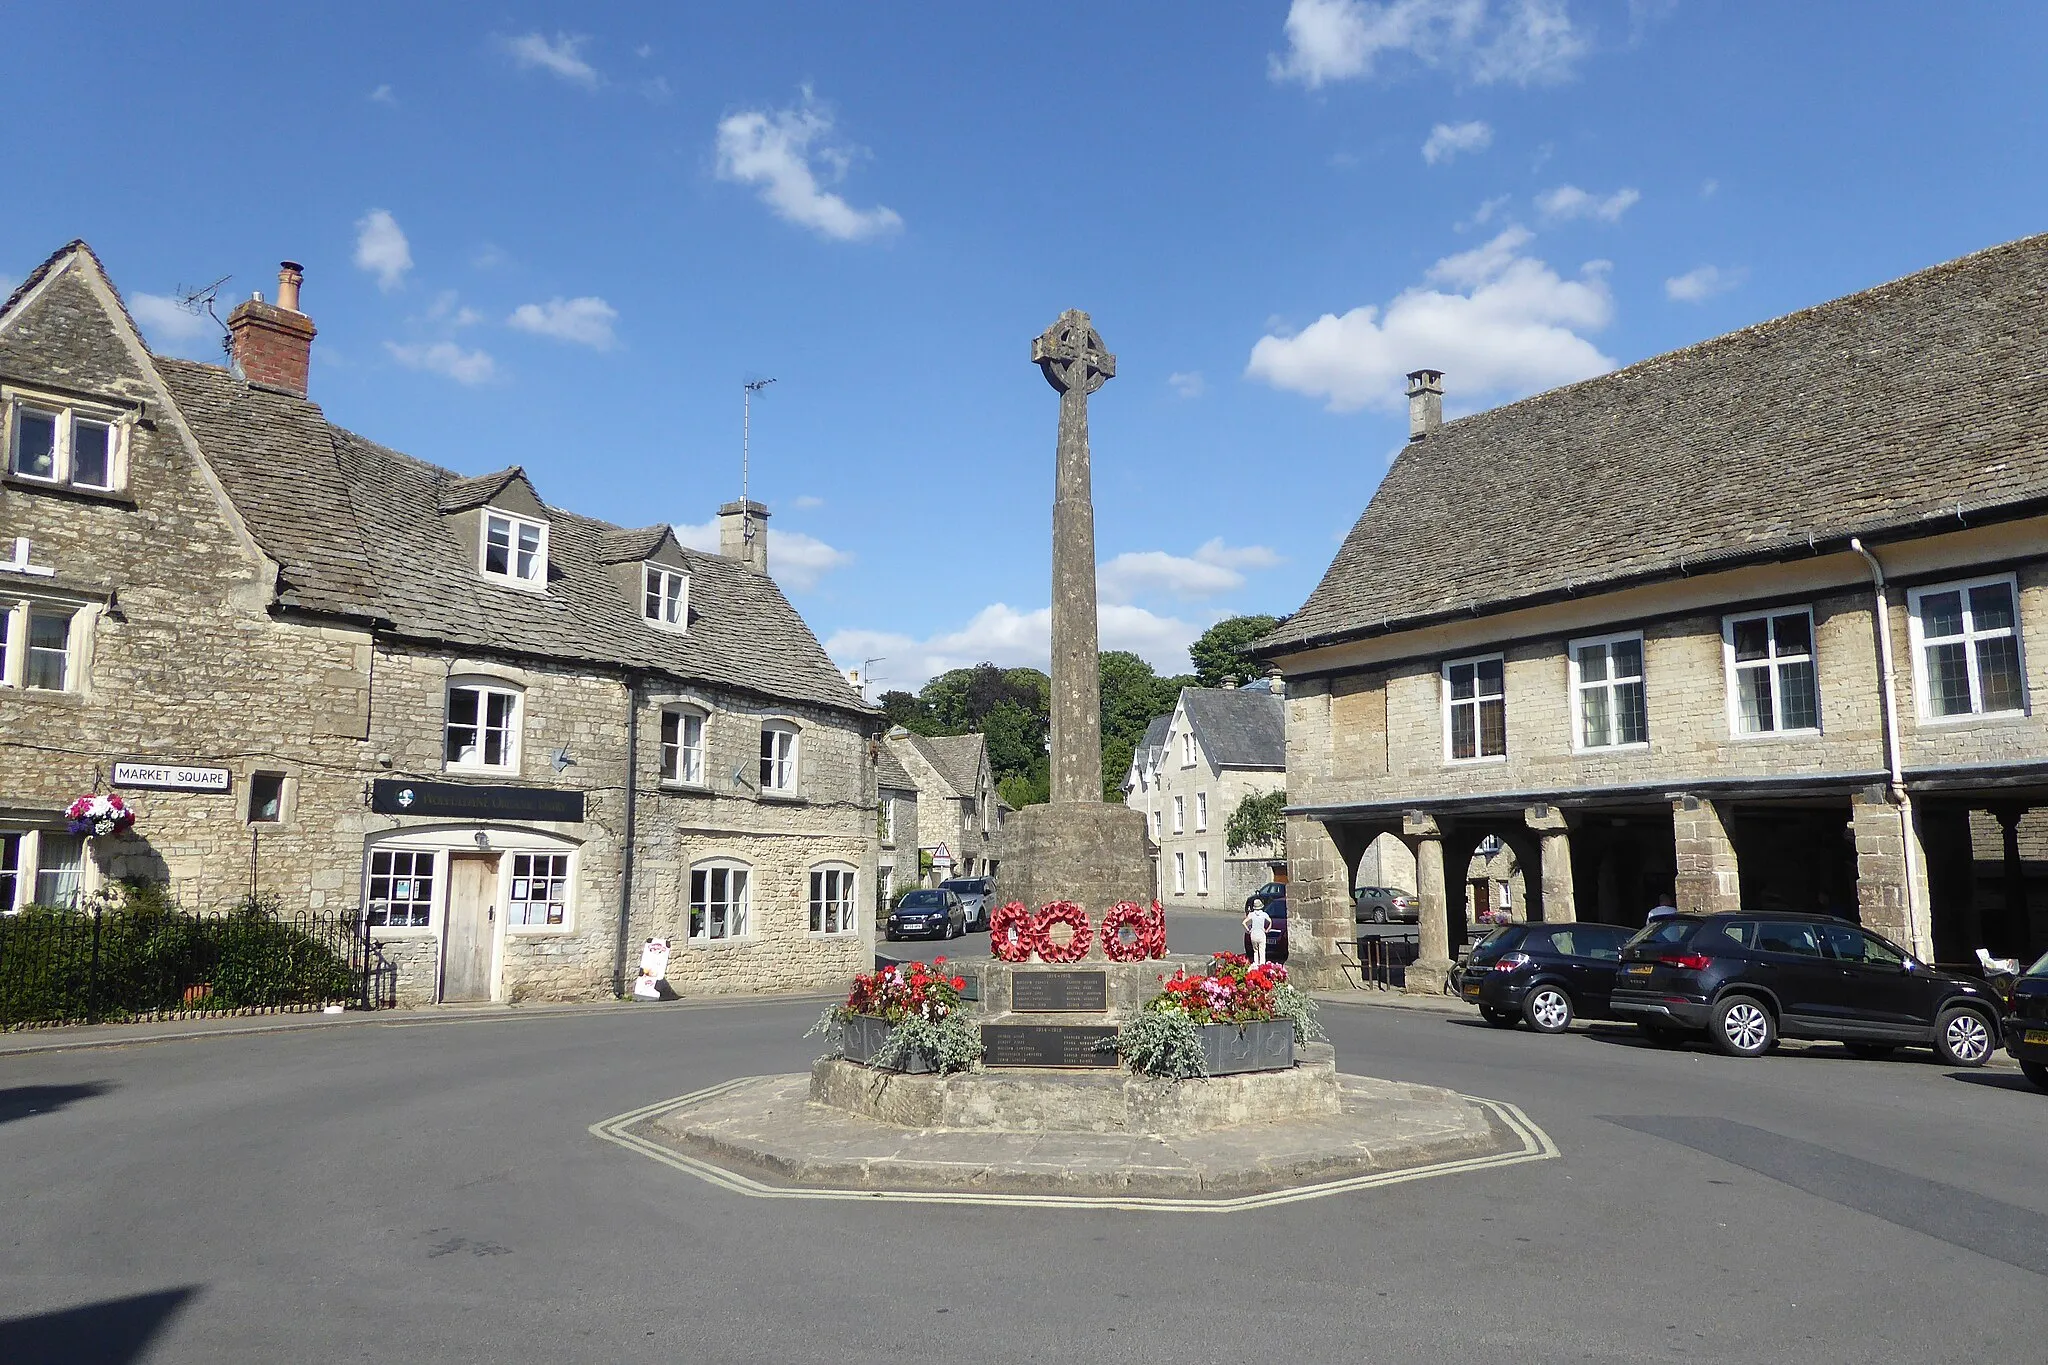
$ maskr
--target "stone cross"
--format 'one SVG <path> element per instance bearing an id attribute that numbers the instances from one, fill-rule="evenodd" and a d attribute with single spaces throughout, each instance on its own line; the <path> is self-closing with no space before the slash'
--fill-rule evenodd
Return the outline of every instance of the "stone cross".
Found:
<path id="1" fill-rule="evenodd" d="M 1102 801 L 1100 691 L 1095 550 L 1086 398 L 1115 375 L 1115 362 L 1084 311 L 1067 310 L 1033 343 L 1032 358 L 1053 388 L 1061 394 L 1053 516 L 1051 624 L 1051 800 L 1054 804 Z"/>

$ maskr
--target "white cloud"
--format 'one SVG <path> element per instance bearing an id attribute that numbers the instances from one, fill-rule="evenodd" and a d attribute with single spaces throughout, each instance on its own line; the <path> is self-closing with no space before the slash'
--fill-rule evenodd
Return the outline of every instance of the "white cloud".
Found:
<path id="1" fill-rule="evenodd" d="M 543 304 L 530 303 L 519 306 L 507 320 L 507 325 L 529 333 L 607 351 L 615 344 L 613 325 L 618 317 L 618 312 L 600 297 L 586 296 L 573 299 L 554 298 Z"/>
<path id="2" fill-rule="evenodd" d="M 792 500 L 792 507 L 798 510 L 810 510 L 825 506 L 825 499 L 814 495 L 800 495 Z"/>
<path id="3" fill-rule="evenodd" d="M 154 345 L 181 345 L 219 334 L 219 330 L 210 318 L 187 308 L 175 297 L 138 292 L 127 299 L 129 312 Z"/>
<path id="4" fill-rule="evenodd" d="M 1202 545 L 1191 558 L 1157 550 L 1121 553 L 1098 568 L 1098 596 L 1106 603 L 1127 604 L 1140 597 L 1169 596 L 1185 600 L 1202 600 L 1221 596 L 1241 588 L 1245 582 L 1244 569 L 1270 568 L 1280 562 L 1278 554 L 1263 546 L 1229 547 L 1219 537 Z"/>
<path id="5" fill-rule="evenodd" d="M 482 349 L 466 350 L 452 342 L 405 344 L 386 341 L 385 347 L 395 360 L 409 368 L 441 375 L 466 385 L 476 385 L 488 382 L 496 377 L 495 361 Z"/>
<path id="6" fill-rule="evenodd" d="M 1746 279 L 1747 271 L 1740 268 L 1725 270 L 1708 263 L 1665 281 L 1665 291 L 1668 298 L 1675 301 L 1697 303 L 1737 287 Z"/>
<path id="7" fill-rule="evenodd" d="M 732 115 L 719 122 L 717 133 L 718 175 L 725 180 L 757 186 L 761 198 L 779 217 L 839 241 L 861 240 L 897 231 L 903 223 L 896 211 L 882 206 L 856 210 L 840 195 L 823 188 L 812 157 L 826 165 L 830 182 L 843 178 L 855 152 L 829 142 L 833 121 L 815 105 L 806 89 L 803 106 L 775 111 L 749 111 Z"/>
<path id="8" fill-rule="evenodd" d="M 828 653 L 844 667 L 855 668 L 870 656 L 885 660 L 875 670 L 874 681 L 881 690 L 916 690 L 939 673 L 988 661 L 1004 667 L 1049 667 L 1050 608 L 1022 611 L 1000 602 L 980 610 L 965 626 L 920 640 L 900 633 L 855 629 L 837 631 L 824 643 Z M 1164 675 L 1188 671 L 1187 648 L 1205 626 L 1127 605 L 1104 603 L 1099 609 L 1099 646 L 1104 650 L 1131 650 L 1147 660 Z"/>
<path id="9" fill-rule="evenodd" d="M 1511 195 L 1500 195 L 1486 200 L 1477 208 L 1469 219 L 1454 224 L 1454 231 L 1465 232 L 1471 228 L 1484 226 L 1496 217 L 1511 201 Z"/>
<path id="10" fill-rule="evenodd" d="M 770 527 L 766 530 L 769 573 L 785 590 L 806 591 L 816 586 L 824 575 L 854 562 L 854 556 L 805 533 Z M 720 553 L 720 525 L 717 518 L 703 523 L 672 525 L 680 544 L 713 554 Z"/>
<path id="11" fill-rule="evenodd" d="M 1324 398 L 1332 411 L 1355 411 L 1369 406 L 1396 412 L 1405 408 L 1403 375 L 1423 367 L 1442 369 L 1454 408 L 1470 411 L 1487 399 L 1511 398 L 1605 372 L 1615 364 L 1580 333 L 1602 329 L 1614 315 L 1605 262 L 1587 262 L 1576 279 L 1563 279 L 1544 262 L 1521 252 L 1533 237 L 1526 229 L 1512 226 L 1481 247 L 1441 259 L 1428 272 L 1425 283 L 1405 290 L 1383 309 L 1367 304 L 1341 315 L 1327 314 L 1293 336 L 1266 335 L 1252 349 L 1245 374 L 1282 389 Z"/>
<path id="12" fill-rule="evenodd" d="M 537 31 L 532 33 L 503 40 L 505 49 L 521 69 L 542 69 L 574 84 L 595 88 L 600 82 L 599 74 L 580 53 L 587 37 L 558 32 L 552 40 Z"/>
<path id="13" fill-rule="evenodd" d="M 1709 178 L 1702 182 L 1699 192 L 1701 198 L 1705 199 L 1714 197 L 1720 187 L 1717 179 Z"/>
<path id="14" fill-rule="evenodd" d="M 1269 57 L 1269 74 L 1274 80 L 1297 81 L 1311 90 L 1329 82 L 1374 76 L 1376 63 L 1383 54 L 1405 53 L 1424 66 L 1443 69 L 1481 85 L 1502 82 L 1524 85 L 1564 81 L 1587 49 L 1586 39 L 1573 26 L 1563 0 L 1382 0 L 1293 0 L 1284 25 L 1289 52 Z"/>
<path id="15" fill-rule="evenodd" d="M 353 260 L 357 267 L 376 276 L 380 288 L 388 292 L 400 287 L 413 264 L 407 238 L 388 210 L 372 208 L 356 225 L 358 234 Z"/>
<path id="16" fill-rule="evenodd" d="M 1168 375 L 1167 382 L 1181 398 L 1193 398 L 1201 396 L 1206 390 L 1206 385 L 1203 375 L 1199 372 L 1173 372 Z"/>
<path id="17" fill-rule="evenodd" d="M 1624 188 L 1605 196 L 1597 196 L 1572 185 L 1563 185 L 1536 196 L 1535 202 L 1538 209 L 1546 218 L 1558 221 L 1586 218 L 1594 218 L 1608 222 L 1615 222 L 1642 197 L 1634 188 Z"/>
<path id="18" fill-rule="evenodd" d="M 397 105 L 397 100 L 391 86 L 387 84 L 381 84 L 372 90 L 366 97 L 370 101 L 390 105 Z"/>
<path id="19" fill-rule="evenodd" d="M 483 320 L 483 315 L 475 309 L 461 304 L 456 290 L 444 290 L 437 294 L 427 310 L 425 317 L 429 321 L 457 329 L 474 325 Z"/>
<path id="20" fill-rule="evenodd" d="M 1482 151 L 1492 144 L 1493 130 L 1484 121 L 1469 121 L 1453 125 L 1437 123 L 1420 149 L 1424 160 L 1431 165 L 1449 161 L 1461 153 Z"/>

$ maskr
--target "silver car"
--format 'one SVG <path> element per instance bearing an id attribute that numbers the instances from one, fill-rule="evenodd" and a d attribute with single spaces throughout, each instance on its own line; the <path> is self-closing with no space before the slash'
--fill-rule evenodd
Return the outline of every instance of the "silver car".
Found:
<path id="1" fill-rule="evenodd" d="M 993 909 L 994 890 L 991 878 L 980 877 L 947 880 L 942 883 L 940 889 L 953 892 L 959 897 L 965 909 L 968 929 L 987 929 Z"/>

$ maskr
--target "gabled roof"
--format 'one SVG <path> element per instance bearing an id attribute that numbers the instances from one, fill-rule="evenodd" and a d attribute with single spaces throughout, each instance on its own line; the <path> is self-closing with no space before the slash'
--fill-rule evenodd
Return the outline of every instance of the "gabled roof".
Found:
<path id="1" fill-rule="evenodd" d="M 879 789 L 913 792 L 917 790 L 915 781 L 899 762 L 889 745 L 883 744 L 877 748 L 877 785 Z"/>
<path id="2" fill-rule="evenodd" d="M 1184 688 L 1180 695 L 1180 706 L 1209 761 L 1219 768 L 1283 769 L 1285 765 L 1285 741 L 1282 701 L 1269 692 L 1234 689 Z"/>
<path id="3" fill-rule="evenodd" d="M 1154 718 L 1149 724 L 1144 737 L 1134 750 L 1133 759 L 1134 765 L 1146 766 L 1156 762 L 1165 745 L 1173 717 L 1171 712 Z"/>
<path id="4" fill-rule="evenodd" d="M 601 563 L 622 563 L 649 559 L 672 540 L 670 527 L 666 523 L 643 528 L 614 530 L 599 535 L 595 552 Z"/>
<path id="5" fill-rule="evenodd" d="M 1878 538 L 1922 534 L 2048 498 L 2048 234 L 1999 246 L 1878 287 L 1455 422 L 1403 449 L 1307 604 L 1257 646 L 1264 656 L 1416 626 L 1448 615 L 1492 611 L 1730 565 L 1843 550 L 1850 535 Z"/>
<path id="6" fill-rule="evenodd" d="M 537 502 L 541 500 L 521 466 L 514 466 L 489 474 L 467 478 L 452 478 L 442 485 L 439 495 L 439 510 L 444 513 L 455 513 L 474 509 L 491 502 L 515 481 L 525 483 Z"/>
<path id="7" fill-rule="evenodd" d="M 871 714 L 772 579 L 736 561 L 678 547 L 677 557 L 691 576 L 691 614 L 686 632 L 658 630 L 641 618 L 638 599 L 621 591 L 608 566 L 621 539 L 646 535 L 549 507 L 549 579 L 546 593 L 501 586 L 477 575 L 473 552 L 458 541 L 448 508 L 481 505 L 526 476 L 516 468 L 478 479 L 464 478 L 332 425 L 312 402 L 248 385 L 218 367 L 159 357 L 157 367 L 234 505 L 267 555 L 280 564 L 279 602 L 289 607 L 362 619 L 411 638 L 464 648 L 639 669 L 783 700 Z"/>
<path id="8" fill-rule="evenodd" d="M 918 753 L 957 797 L 977 797 L 980 787 L 981 764 L 986 738 L 979 732 L 946 736 L 927 736 L 905 731 L 891 736 L 891 741 L 902 740 Z"/>

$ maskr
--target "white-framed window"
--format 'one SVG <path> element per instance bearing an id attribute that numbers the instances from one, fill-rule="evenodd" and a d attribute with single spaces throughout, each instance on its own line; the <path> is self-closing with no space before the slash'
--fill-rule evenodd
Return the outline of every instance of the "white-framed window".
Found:
<path id="1" fill-rule="evenodd" d="M 79 835 L 45 830 L 38 833 L 33 903 L 38 905 L 75 908 L 81 891 L 84 867 L 84 838 Z"/>
<path id="2" fill-rule="evenodd" d="M 1186 894 L 1186 861 L 1184 852 L 1175 852 L 1173 856 L 1174 880 L 1174 890 L 1176 894 Z"/>
<path id="3" fill-rule="evenodd" d="M 569 857 L 566 853 L 521 853 L 513 853 L 508 903 L 507 924 L 513 927 L 566 926 L 571 891 Z"/>
<path id="4" fill-rule="evenodd" d="M 885 866 L 878 869 L 877 892 L 877 904 L 884 912 L 892 907 L 894 884 L 894 868 Z"/>
<path id="5" fill-rule="evenodd" d="M 1920 717 L 1932 720 L 2022 713 L 2027 707 L 2018 623 L 2016 579 L 2010 574 L 1911 590 L 1909 611 Z"/>
<path id="6" fill-rule="evenodd" d="M 1210 856 L 1207 850 L 1197 851 L 1196 871 L 1197 875 L 1196 888 L 1198 894 L 1207 894 L 1209 890 L 1209 862 Z"/>
<path id="7" fill-rule="evenodd" d="M 1506 757 L 1505 720 L 1504 656 L 1495 654 L 1445 662 L 1443 669 L 1446 757 L 1451 762 L 1480 761 Z"/>
<path id="8" fill-rule="evenodd" d="M 16 831 L 0 831 L 0 914 L 15 914 L 20 910 L 20 886 L 25 838 L 23 833 Z"/>
<path id="9" fill-rule="evenodd" d="M 1569 647 L 1576 715 L 1574 728 L 1578 749 L 1623 748 L 1648 744 L 1643 639 L 1640 632 L 1572 641 Z"/>
<path id="10" fill-rule="evenodd" d="M 451 680 L 447 688 L 444 752 L 445 765 L 450 768 L 515 771 L 519 765 L 521 692 L 507 685 L 476 680 Z"/>
<path id="11" fill-rule="evenodd" d="M 1724 647 L 1732 733 L 1744 736 L 1819 732 L 1819 717 L 1812 617 L 1809 608 L 1724 618 Z"/>
<path id="12" fill-rule="evenodd" d="M 1208 805 L 1206 792 L 1197 791 L 1195 801 L 1195 832 L 1205 832 L 1208 828 Z"/>
<path id="13" fill-rule="evenodd" d="M 744 937 L 747 933 L 750 905 L 750 869 L 746 864 L 728 861 L 716 861 L 695 866 L 691 871 L 689 939 L 698 942 L 725 941 Z"/>
<path id="14" fill-rule="evenodd" d="M 425 928 L 431 924 L 438 853 L 430 850 L 396 849 L 376 849 L 371 852 L 365 908 L 366 925 L 394 928 Z"/>
<path id="15" fill-rule="evenodd" d="M 486 511 L 483 517 L 480 570 L 484 576 L 531 589 L 544 590 L 546 585 L 548 527 L 546 523 L 495 511 Z"/>
<path id="16" fill-rule="evenodd" d="M 1181 766 L 1186 767 L 1191 767 L 1195 765 L 1197 760 L 1196 740 L 1191 731 L 1181 734 Z"/>
<path id="17" fill-rule="evenodd" d="M 85 614 L 73 605 L 31 600 L 0 604 L 0 686 L 49 691 L 77 691 L 78 671 L 76 664 L 77 639 Z"/>
<path id="18" fill-rule="evenodd" d="M 1185 824 L 1185 796 L 1176 794 L 1172 799 L 1173 821 L 1173 832 L 1179 834 L 1184 832 Z"/>
<path id="19" fill-rule="evenodd" d="M 7 471 L 18 478 L 89 491 L 112 492 L 125 484 L 125 423 L 115 411 L 26 398 L 13 398 L 7 403 Z"/>
<path id="20" fill-rule="evenodd" d="M 769 722 L 762 726 L 760 743 L 759 780 L 761 792 L 792 794 L 797 790 L 798 768 L 798 732 L 795 726 L 784 722 Z"/>
<path id="21" fill-rule="evenodd" d="M 811 869 L 809 879 L 810 933 L 831 936 L 851 934 L 856 931 L 855 870 L 849 866 L 826 865 Z"/>
<path id="22" fill-rule="evenodd" d="M 705 716 L 697 711 L 679 708 L 663 710 L 661 719 L 660 774 L 662 782 L 699 786 L 705 783 Z"/>
<path id="23" fill-rule="evenodd" d="M 881 843 L 893 845 L 896 839 L 897 823 L 897 797 L 892 791 L 884 791 L 880 797 L 879 831 Z"/>
<path id="24" fill-rule="evenodd" d="M 688 575 L 678 570 L 647 564 L 644 568 L 643 618 L 649 622 L 667 628 L 681 630 L 686 628 L 688 616 Z"/>

